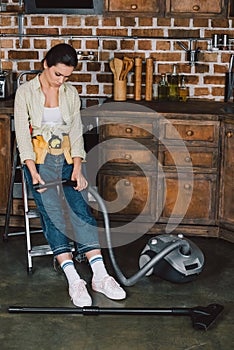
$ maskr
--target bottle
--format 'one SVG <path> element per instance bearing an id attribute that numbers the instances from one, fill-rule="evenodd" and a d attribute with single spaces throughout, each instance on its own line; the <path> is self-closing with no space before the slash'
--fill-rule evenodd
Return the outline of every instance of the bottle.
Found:
<path id="1" fill-rule="evenodd" d="M 166 74 L 162 73 L 161 75 L 161 79 L 158 85 L 158 99 L 159 101 L 163 101 L 168 100 L 168 84 L 166 78 Z"/>
<path id="2" fill-rule="evenodd" d="M 188 91 L 187 87 L 185 83 L 185 79 L 184 75 L 182 75 L 180 80 L 179 91 L 179 100 L 183 102 L 186 102 L 187 100 L 188 95 Z"/>
<path id="3" fill-rule="evenodd" d="M 176 65 L 173 65 L 173 70 L 172 74 L 168 76 L 169 90 L 169 100 L 176 101 L 179 99 L 178 81 L 178 76 L 176 70 Z"/>

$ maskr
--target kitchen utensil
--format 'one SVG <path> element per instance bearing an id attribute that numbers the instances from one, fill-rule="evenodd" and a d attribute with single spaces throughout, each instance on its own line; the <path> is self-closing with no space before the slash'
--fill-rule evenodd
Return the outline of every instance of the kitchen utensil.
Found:
<path id="1" fill-rule="evenodd" d="M 124 70 L 122 75 L 122 79 L 125 80 L 127 77 L 127 75 L 132 68 L 134 64 L 134 60 L 127 57 L 124 57 Z"/>
<path id="2" fill-rule="evenodd" d="M 123 60 L 122 60 L 118 58 L 114 58 L 114 67 L 116 74 L 116 79 L 119 80 L 120 80 L 120 76 L 123 69 Z"/>
<path id="3" fill-rule="evenodd" d="M 112 72 L 114 76 L 114 79 L 117 79 L 117 77 L 114 64 L 114 60 L 112 60 L 114 59 L 110 60 L 109 65 Z"/>

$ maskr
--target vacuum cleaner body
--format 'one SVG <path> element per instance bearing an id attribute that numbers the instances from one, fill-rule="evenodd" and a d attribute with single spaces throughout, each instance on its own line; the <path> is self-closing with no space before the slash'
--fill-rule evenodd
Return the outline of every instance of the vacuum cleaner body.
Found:
<path id="1" fill-rule="evenodd" d="M 189 282 L 193 280 L 200 274 L 203 269 L 204 264 L 205 260 L 202 251 L 190 240 L 186 239 L 189 245 L 189 249 L 184 250 L 179 246 L 168 254 L 150 269 L 146 274 L 148 276 L 154 273 L 154 274 L 163 279 L 176 283 L 182 283 Z M 139 258 L 139 263 L 140 269 L 151 260 L 158 254 L 166 247 L 172 243 L 182 239 L 185 240 L 182 235 L 177 236 L 165 234 L 156 236 L 150 239 L 145 247 L 142 252 Z"/>

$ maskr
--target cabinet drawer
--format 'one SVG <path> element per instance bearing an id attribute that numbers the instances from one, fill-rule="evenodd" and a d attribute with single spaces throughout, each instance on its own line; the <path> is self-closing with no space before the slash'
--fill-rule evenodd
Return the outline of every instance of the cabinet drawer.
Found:
<path id="1" fill-rule="evenodd" d="M 102 160 L 102 164 L 108 162 L 119 164 L 140 164 L 148 166 L 153 166 L 156 160 L 155 155 L 146 146 L 141 144 L 138 142 L 133 140 L 129 142 L 129 140 L 120 140 L 120 142 L 116 142 L 115 140 L 109 140 L 110 144 L 109 146 L 101 146 L 100 159 Z M 156 152 L 156 147 L 154 147 L 154 148 Z"/>
<path id="2" fill-rule="evenodd" d="M 161 142 L 170 143 L 185 142 L 192 145 L 196 145 L 200 146 L 204 145 L 209 146 L 218 146 L 219 126 L 219 122 L 207 121 L 206 122 L 200 121 L 196 121 L 192 120 L 188 121 L 170 120 L 170 123 L 167 119 L 167 121 L 162 121 L 160 125 L 162 140 Z"/>
<path id="3" fill-rule="evenodd" d="M 160 4 L 160 0 L 144 0 L 146 1 L 140 0 L 106 0 L 107 10 L 113 12 L 113 11 L 126 12 L 142 12 L 140 13 L 149 12 L 159 12 L 160 8 L 159 6 Z"/>
<path id="4" fill-rule="evenodd" d="M 218 14 L 222 13 L 223 1 L 224 0 L 205 0 L 207 1 L 201 0 L 188 0 L 184 1 L 178 0 L 167 0 L 167 10 L 172 13 L 180 13 L 201 14 Z"/>
<path id="5" fill-rule="evenodd" d="M 191 166 L 194 168 L 199 168 L 208 170 L 209 169 L 213 169 L 217 170 L 218 164 L 218 148 L 213 148 L 189 147 L 186 151 L 186 148 L 178 147 L 174 147 L 169 150 L 164 147 L 160 147 L 159 154 L 158 158 L 162 166 L 169 167 L 184 167 Z"/>
<path id="6" fill-rule="evenodd" d="M 114 124 L 109 124 L 101 125 L 100 128 L 101 132 L 101 136 L 103 139 L 116 137 L 123 138 L 127 138 L 131 139 L 133 138 L 152 139 L 153 137 L 153 126 L 151 123 L 147 123 L 138 125 L 134 124 L 135 125 L 127 124 L 121 124 L 118 123 Z"/>
<path id="7" fill-rule="evenodd" d="M 180 178 L 175 174 L 166 172 L 164 180 L 161 176 L 160 185 L 161 193 L 161 208 L 158 209 L 161 211 L 161 220 L 170 219 L 173 223 L 173 217 L 175 220 L 181 219 L 182 223 L 201 224 L 214 224 L 216 216 L 216 207 L 217 179 L 216 175 L 204 174 L 194 174 L 193 182 L 186 174 L 180 174 Z"/>

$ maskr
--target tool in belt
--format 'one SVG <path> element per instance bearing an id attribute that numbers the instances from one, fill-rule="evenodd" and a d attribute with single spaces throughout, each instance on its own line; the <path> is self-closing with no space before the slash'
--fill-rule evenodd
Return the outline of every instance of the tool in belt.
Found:
<path id="1" fill-rule="evenodd" d="M 55 155 L 59 155 L 64 154 L 66 160 L 68 164 L 72 164 L 73 162 L 71 155 L 70 141 L 68 135 L 64 135 L 62 141 L 61 138 L 55 135 L 53 135 L 51 139 L 47 142 L 44 139 L 42 135 L 37 135 L 32 138 L 32 141 L 33 147 L 36 157 L 35 163 L 38 164 L 44 164 L 44 161 L 47 154 Z"/>

